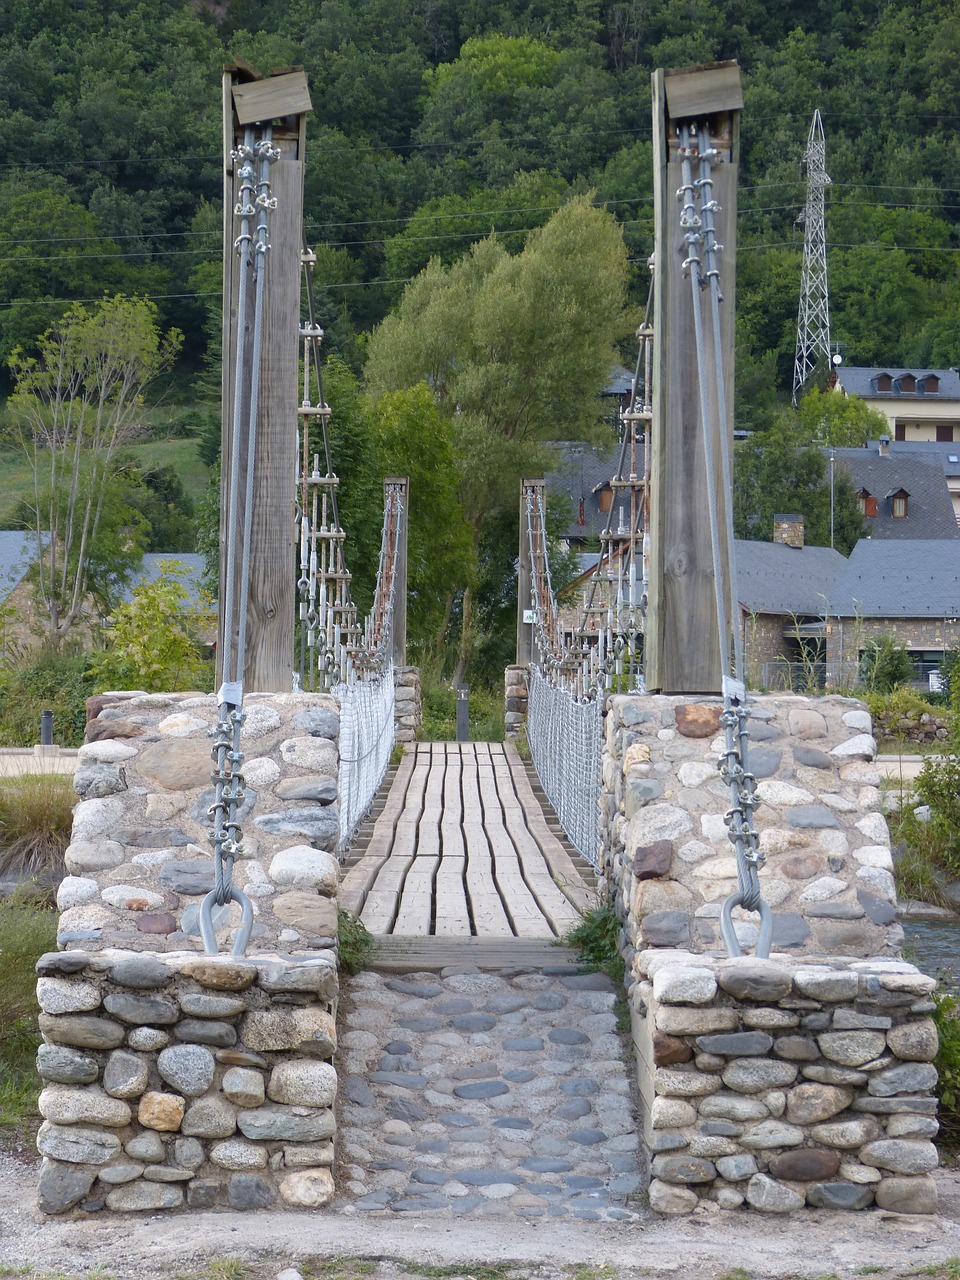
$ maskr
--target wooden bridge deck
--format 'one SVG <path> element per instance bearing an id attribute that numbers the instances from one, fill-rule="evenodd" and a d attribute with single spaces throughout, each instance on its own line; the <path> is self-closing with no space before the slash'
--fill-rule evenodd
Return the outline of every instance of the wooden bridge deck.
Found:
<path id="1" fill-rule="evenodd" d="M 462 939 L 552 939 L 579 922 L 581 911 L 596 904 L 596 895 L 585 879 L 590 870 L 550 826 L 513 743 L 421 743 L 407 749 L 366 841 L 361 841 L 342 876 L 340 904 L 358 915 L 373 935 L 444 939 L 455 946 Z"/>

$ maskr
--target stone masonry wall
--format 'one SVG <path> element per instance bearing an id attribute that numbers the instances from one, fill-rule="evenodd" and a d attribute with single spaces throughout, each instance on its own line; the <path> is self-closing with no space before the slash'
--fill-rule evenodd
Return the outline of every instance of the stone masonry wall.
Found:
<path id="1" fill-rule="evenodd" d="M 758 778 L 755 820 L 765 860 L 759 883 L 774 915 L 773 946 L 780 950 L 860 957 L 897 953 L 903 934 L 897 921 L 889 830 L 883 816 L 870 717 L 860 702 L 837 696 L 812 699 L 795 695 L 751 696 L 749 767 Z M 720 699 L 623 695 L 608 699 L 603 767 L 604 888 L 617 908 L 628 961 L 633 950 L 659 946 L 705 951 L 720 948 L 719 919 L 721 904 L 736 889 L 736 861 L 723 819 L 731 797 L 716 768 L 724 740 L 719 727 Z M 756 917 L 736 909 L 733 916 L 741 947 L 751 947 L 757 936 Z"/>
<path id="2" fill-rule="evenodd" d="M 50 1215 L 73 1209 L 122 1211 L 225 1207 L 247 1211 L 275 1205 L 319 1206 L 333 1198 L 334 1066 L 337 969 L 333 951 L 300 958 L 260 955 L 248 962 L 176 952 L 162 956 L 109 949 L 93 954 L 74 951 L 44 955 L 37 966 L 42 1042 L 37 1065 L 43 1081 L 38 1148 L 44 1157 L 39 1184 L 39 1208 Z"/>
<path id="3" fill-rule="evenodd" d="M 207 1207 L 264 1208 L 276 1202 L 315 1206 L 331 1199 L 336 1073 L 330 1060 L 336 1048 L 339 706 L 327 695 L 249 695 L 241 738 L 244 754 L 243 850 L 233 877 L 250 899 L 255 915 L 248 960 L 204 956 L 199 932 L 199 902 L 213 886 L 209 808 L 217 708 L 214 696 L 114 694 L 91 699 L 86 744 L 80 749 L 74 783 L 79 798 L 58 897 L 60 951 L 40 961 L 42 1114 L 40 1208 L 47 1212 Z M 213 920 L 221 950 L 228 953 L 239 921 L 239 907 L 214 908 Z"/>
<path id="4" fill-rule="evenodd" d="M 399 743 L 412 742 L 416 740 L 416 734 L 422 720 L 420 672 L 418 667 L 395 667 L 395 740 Z"/>
<path id="5" fill-rule="evenodd" d="M 861 1209 L 873 1205 L 902 1213 L 935 1214 L 938 1194 L 931 1173 L 938 1163 L 934 1057 L 938 1048 L 930 995 L 936 983 L 905 962 L 887 959 L 792 958 L 721 960 L 691 953 L 647 950 L 636 955 L 637 996 L 632 1009 L 645 1138 L 651 1157 L 650 1207 L 665 1213 L 689 1213 L 703 1198 L 729 1210 L 745 1204 L 765 1212 L 790 1212 L 806 1205 L 835 1209 Z"/>
<path id="6" fill-rule="evenodd" d="M 526 723 L 528 707 L 528 667 L 515 665 L 505 668 L 505 737 L 515 738 Z"/>

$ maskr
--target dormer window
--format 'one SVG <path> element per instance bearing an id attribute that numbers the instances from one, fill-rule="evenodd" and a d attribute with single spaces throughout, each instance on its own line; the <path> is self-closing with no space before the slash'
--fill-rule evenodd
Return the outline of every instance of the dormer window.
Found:
<path id="1" fill-rule="evenodd" d="M 915 393 L 917 388 L 915 376 L 911 373 L 905 373 L 897 379 L 897 389 L 902 393 Z"/>
<path id="2" fill-rule="evenodd" d="M 613 490 L 609 482 L 604 482 L 593 490 L 597 494 L 599 510 L 602 513 L 608 513 L 612 510 L 613 496 Z"/>
<path id="3" fill-rule="evenodd" d="M 940 380 L 938 376 L 932 373 L 924 375 L 919 384 L 919 388 L 925 394 L 937 394 L 939 391 L 939 384 Z"/>
<path id="4" fill-rule="evenodd" d="M 891 500 L 891 509 L 893 518 L 905 518 L 908 514 L 908 503 L 909 493 L 904 489 L 900 489 L 887 495 Z"/>
<path id="5" fill-rule="evenodd" d="M 878 392 L 891 392 L 892 388 L 892 376 L 885 372 L 878 375 L 876 379 L 877 389 Z"/>
<path id="6" fill-rule="evenodd" d="M 858 493 L 859 506 L 861 514 L 866 517 L 876 517 L 877 513 L 877 497 L 869 492 L 866 488 L 862 488 Z"/>

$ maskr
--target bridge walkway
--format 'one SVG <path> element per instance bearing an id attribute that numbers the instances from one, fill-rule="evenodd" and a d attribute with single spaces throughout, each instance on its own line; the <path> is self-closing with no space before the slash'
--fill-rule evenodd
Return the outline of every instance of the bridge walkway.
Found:
<path id="1" fill-rule="evenodd" d="M 357 914 L 372 934 L 388 944 L 386 952 L 414 963 L 418 958 L 451 963 L 532 962 L 539 957 L 550 963 L 545 947 L 579 922 L 582 911 L 596 905 L 593 870 L 568 844 L 553 815 L 545 811 L 532 776 L 512 743 L 436 743 L 418 743 L 408 747 L 359 835 L 345 869 L 340 890 L 340 905 Z"/>

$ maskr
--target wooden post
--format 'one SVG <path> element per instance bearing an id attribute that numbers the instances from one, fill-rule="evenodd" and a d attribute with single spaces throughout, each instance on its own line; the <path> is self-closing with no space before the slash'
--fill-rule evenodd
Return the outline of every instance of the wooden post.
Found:
<path id="1" fill-rule="evenodd" d="M 409 503 L 409 477 L 385 477 L 384 482 L 384 494 L 390 488 L 399 489 L 403 514 L 399 526 L 396 549 L 392 631 L 393 637 L 393 661 L 395 667 L 406 666 L 407 624 Z"/>
<path id="2" fill-rule="evenodd" d="M 291 689 L 294 617 L 294 511 L 297 450 L 298 362 L 305 115 L 311 108 L 305 75 L 297 69 L 263 79 L 248 65 L 233 65 L 223 71 L 224 241 L 222 416 L 221 576 L 217 683 L 223 679 L 222 667 L 226 565 L 225 526 L 230 494 L 229 465 L 233 442 L 234 378 L 237 345 L 246 349 L 244 399 L 252 366 L 252 307 L 244 335 L 236 332 L 240 266 L 233 246 L 239 228 L 233 212 L 238 192 L 231 153 L 248 124 L 273 122 L 273 140 L 282 152 L 269 175 L 277 206 L 270 214 L 264 290 L 264 310 L 254 480 L 244 688 L 246 692 L 283 692 Z M 234 590 L 239 601 L 239 545 Z M 241 459 L 246 456 L 246 440 L 241 438 Z"/>
<path id="3" fill-rule="evenodd" d="M 527 497 L 528 492 L 545 489 L 545 481 L 541 479 L 533 480 L 522 479 L 521 484 L 519 520 L 518 583 L 517 635 L 516 666 L 529 666 L 533 659 L 533 623 L 527 620 L 532 604 L 532 567 L 528 531 Z"/>
<path id="4" fill-rule="evenodd" d="M 720 240 L 721 340 L 731 452 L 733 415 L 737 171 L 742 100 L 738 67 L 732 62 L 681 72 L 656 71 L 652 76 L 655 213 L 654 334 L 649 577 L 646 647 L 646 683 L 649 691 L 671 693 L 720 693 L 721 679 L 699 387 L 690 279 L 681 270 L 689 251 L 680 226 L 677 191 L 682 182 L 677 128 L 682 121 L 706 121 L 722 162 L 713 164 L 714 196 L 721 208 L 716 220 Z M 722 531 L 731 495 L 723 490 L 718 434 L 714 433 L 716 444 L 711 464 L 717 485 L 718 517 Z M 707 292 L 703 293 L 705 359 L 710 367 L 715 357 Z M 721 537 L 723 572 L 729 583 L 725 538 Z M 716 420 L 715 402 L 706 409 Z"/>

